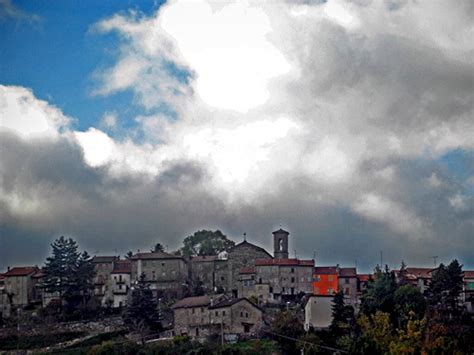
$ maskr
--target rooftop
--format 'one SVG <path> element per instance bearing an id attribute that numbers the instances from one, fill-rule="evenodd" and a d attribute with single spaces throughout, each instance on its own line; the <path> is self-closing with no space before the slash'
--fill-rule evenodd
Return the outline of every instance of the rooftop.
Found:
<path id="1" fill-rule="evenodd" d="M 464 272 L 464 279 L 474 279 L 474 270 L 467 270 L 465 271 Z"/>
<path id="2" fill-rule="evenodd" d="M 194 262 L 207 262 L 214 261 L 218 259 L 218 256 L 216 255 L 207 255 L 203 256 L 195 256 L 191 257 L 191 261 Z"/>
<path id="3" fill-rule="evenodd" d="M 211 301 L 209 296 L 205 295 L 204 296 L 188 297 L 181 300 L 175 303 L 171 308 L 174 309 L 183 308 L 204 307 L 209 305 Z"/>
<path id="4" fill-rule="evenodd" d="M 131 260 L 146 259 L 182 259 L 182 256 L 170 254 L 165 252 L 147 252 L 145 253 L 139 253 L 135 254 L 131 257 L 130 258 Z"/>
<path id="5" fill-rule="evenodd" d="M 95 256 L 92 258 L 92 262 L 95 263 L 110 263 L 114 262 L 114 261 L 119 259 L 119 257 L 117 256 Z"/>
<path id="6" fill-rule="evenodd" d="M 314 267 L 314 273 L 317 274 L 330 274 L 337 275 L 338 273 L 338 267 L 336 266 L 320 266 L 318 267 Z"/>
<path id="7" fill-rule="evenodd" d="M 29 266 L 27 267 L 14 267 L 5 273 L 4 274 L 5 277 L 20 276 L 27 276 L 31 274 L 35 273 L 39 271 L 39 268 L 35 266 L 31 267 Z"/>
<path id="8" fill-rule="evenodd" d="M 254 267 L 243 267 L 240 271 L 239 273 L 242 274 L 255 274 L 255 272 L 256 272 Z"/>
<path id="9" fill-rule="evenodd" d="M 277 230 L 271 233 L 274 234 L 287 234 L 289 235 L 290 233 L 288 231 L 284 230 L 281 228 Z"/>
<path id="10" fill-rule="evenodd" d="M 357 277 L 361 282 L 365 282 L 369 281 L 369 280 L 371 277 L 371 275 L 369 274 L 358 274 Z"/>
<path id="11" fill-rule="evenodd" d="M 357 277 L 357 272 L 355 267 L 351 267 L 347 268 L 340 268 L 339 271 L 339 276 L 342 277 Z"/>
<path id="12" fill-rule="evenodd" d="M 112 271 L 112 274 L 124 274 L 131 273 L 131 262 L 127 260 L 119 260 L 114 263 L 114 267 Z"/>
<path id="13" fill-rule="evenodd" d="M 258 266 L 276 265 L 279 266 L 314 266 L 314 260 L 289 259 L 258 259 L 255 261 L 255 265 Z"/>
<path id="14" fill-rule="evenodd" d="M 248 246 L 255 249 L 256 250 L 266 253 L 270 258 L 273 258 L 271 254 L 270 254 L 263 248 L 251 243 L 246 240 L 242 241 L 242 242 L 237 244 L 228 251 L 229 252 L 233 251 L 233 250 L 243 246 Z"/>
<path id="15" fill-rule="evenodd" d="M 249 303 L 255 307 L 261 310 L 260 307 L 259 307 L 252 302 L 246 298 L 233 298 L 231 299 L 226 299 L 213 305 L 214 306 L 210 306 L 209 309 L 215 309 L 229 307 L 240 302 L 245 301 Z"/>

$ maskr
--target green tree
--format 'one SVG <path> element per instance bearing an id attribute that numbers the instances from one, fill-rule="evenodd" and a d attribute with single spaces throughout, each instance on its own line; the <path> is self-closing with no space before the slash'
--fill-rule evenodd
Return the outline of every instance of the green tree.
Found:
<path id="1" fill-rule="evenodd" d="M 154 247 L 149 250 L 152 252 L 164 252 L 164 247 L 161 243 L 157 242 L 159 243 L 156 243 Z"/>
<path id="2" fill-rule="evenodd" d="M 346 333 L 350 330 L 350 324 L 354 318 L 354 310 L 352 306 L 345 304 L 344 295 L 340 289 L 335 295 L 332 302 L 332 321 L 330 326 L 331 330 L 335 335 L 339 336 Z"/>
<path id="3" fill-rule="evenodd" d="M 296 342 L 291 338 L 296 339 L 303 335 L 304 331 L 302 322 L 301 321 L 294 312 L 287 310 L 278 313 L 272 325 L 272 333 L 274 333 L 275 340 L 277 340 L 282 348 L 285 352 L 290 354 L 295 353 L 296 349 Z"/>
<path id="4" fill-rule="evenodd" d="M 428 303 L 439 310 L 450 311 L 455 311 L 458 307 L 458 301 L 463 285 L 463 275 L 462 266 L 455 258 L 447 267 L 442 263 L 432 274 L 432 278 L 427 293 Z"/>
<path id="5" fill-rule="evenodd" d="M 125 259 L 129 259 L 133 256 L 133 252 L 131 251 L 129 251 L 124 255 Z"/>
<path id="6" fill-rule="evenodd" d="M 394 295 L 397 289 L 397 285 L 394 273 L 386 266 L 385 270 L 381 271 L 378 267 L 375 271 L 374 280 L 369 280 L 366 290 L 364 290 L 361 300 L 361 310 L 364 314 L 369 315 L 373 314 L 378 311 L 389 313 L 392 317 L 395 316 L 395 308 Z"/>
<path id="7" fill-rule="evenodd" d="M 183 242 L 183 247 L 181 248 L 181 252 L 183 256 L 210 255 L 218 255 L 220 252 L 228 250 L 236 244 L 233 241 L 228 239 L 220 230 L 212 231 L 206 230 L 202 230 L 196 232 L 191 236 L 186 237 Z"/>
<path id="8" fill-rule="evenodd" d="M 66 238 L 63 235 L 51 244 L 52 248 L 52 256 L 48 257 L 44 269 L 44 274 L 43 287 L 46 292 L 57 294 L 60 302 L 61 313 L 64 300 L 69 307 L 76 308 L 78 299 L 82 300 L 84 307 L 88 296 L 92 288 L 92 280 L 95 274 L 91 260 L 87 252 L 80 254 L 78 251 L 78 244 L 71 238 Z"/>
<path id="9" fill-rule="evenodd" d="M 426 307 L 426 302 L 424 297 L 418 288 L 408 284 L 400 287 L 396 290 L 394 295 L 395 309 L 397 313 L 398 324 L 399 328 L 404 328 L 409 320 L 412 319 L 419 320 L 423 318 L 425 313 Z"/>
<path id="10" fill-rule="evenodd" d="M 126 325 L 133 331 L 142 333 L 151 330 L 160 330 L 159 316 L 157 310 L 157 304 L 154 298 L 151 290 L 145 281 L 145 275 L 142 274 L 136 284 L 132 286 L 131 299 L 124 313 L 123 318 Z"/>
<path id="11" fill-rule="evenodd" d="M 401 286 L 405 285 L 408 283 L 407 276 L 407 267 L 404 261 L 402 261 L 398 276 L 398 285 Z"/>

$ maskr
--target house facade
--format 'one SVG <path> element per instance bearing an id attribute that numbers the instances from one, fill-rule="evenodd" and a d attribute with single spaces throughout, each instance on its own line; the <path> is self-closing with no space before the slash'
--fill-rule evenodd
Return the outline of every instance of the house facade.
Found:
<path id="1" fill-rule="evenodd" d="M 114 262 L 114 267 L 111 273 L 110 283 L 110 287 L 112 295 L 111 303 L 112 307 L 117 308 L 121 308 L 127 305 L 128 295 L 131 285 L 131 262 L 128 260 L 118 260 Z"/>
<path id="2" fill-rule="evenodd" d="M 36 280 L 32 277 L 41 270 L 35 266 L 28 266 L 26 267 L 13 267 L 3 274 L 4 278 L 4 290 L 7 296 L 8 302 L 13 306 L 25 306 L 40 300 L 36 287 Z"/>
<path id="3" fill-rule="evenodd" d="M 328 328 L 331 324 L 332 320 L 332 304 L 333 296 L 327 295 L 312 295 L 308 297 L 305 306 L 305 314 L 304 329 L 307 331 L 312 328 L 317 329 L 324 329 Z"/>

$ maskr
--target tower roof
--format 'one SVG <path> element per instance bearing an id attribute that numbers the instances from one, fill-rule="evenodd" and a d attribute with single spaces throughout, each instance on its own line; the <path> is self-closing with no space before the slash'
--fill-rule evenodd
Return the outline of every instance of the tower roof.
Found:
<path id="1" fill-rule="evenodd" d="M 289 235 L 290 233 L 288 231 L 284 230 L 281 228 L 276 231 L 272 232 L 272 234 L 285 234 Z"/>

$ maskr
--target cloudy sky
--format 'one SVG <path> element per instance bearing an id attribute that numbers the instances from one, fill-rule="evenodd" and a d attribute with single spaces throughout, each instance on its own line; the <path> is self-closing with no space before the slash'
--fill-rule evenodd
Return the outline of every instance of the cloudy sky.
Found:
<path id="1" fill-rule="evenodd" d="M 306 1 L 227 1 L 181 0 L 164 3 L 121 1 L 0 1 L 0 247 L 0 270 L 9 265 L 42 264 L 55 236 L 72 236 L 92 254 L 109 254 L 148 249 L 157 240 L 172 250 L 179 247 L 184 237 L 201 228 L 219 229 L 238 242 L 246 232 L 249 240 L 271 250 L 270 233 L 281 225 L 290 231 L 290 252 L 304 258 L 316 255 L 317 264 L 357 265 L 367 272 L 382 258 L 394 268 L 404 259 L 410 266 L 431 266 L 435 255 L 445 263 L 456 257 L 469 268 L 474 268 L 474 9 L 473 1 L 352 0 Z"/>

